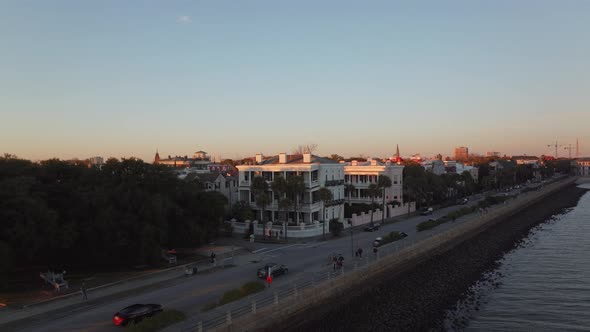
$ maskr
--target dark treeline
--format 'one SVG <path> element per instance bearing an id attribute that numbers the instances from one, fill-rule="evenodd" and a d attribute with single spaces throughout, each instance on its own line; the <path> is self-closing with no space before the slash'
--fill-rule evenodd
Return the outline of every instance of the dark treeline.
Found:
<path id="1" fill-rule="evenodd" d="M 405 201 L 416 201 L 419 206 L 428 206 L 455 202 L 456 198 L 468 196 L 481 191 L 501 190 L 530 181 L 548 178 L 556 172 L 563 174 L 571 174 L 570 160 L 558 161 L 546 161 L 543 166 L 537 169 L 530 165 L 514 165 L 508 168 L 495 170 L 491 170 L 488 163 L 476 164 L 479 170 L 478 179 L 473 179 L 470 173 L 466 171 L 461 174 L 452 173 L 436 175 L 426 170 L 417 163 L 406 163 L 404 170 L 404 195 Z"/>
<path id="2" fill-rule="evenodd" d="M 166 166 L 147 164 L 137 159 L 109 159 L 101 169 L 91 168 L 54 159 L 36 163 L 6 155 L 0 159 L 0 271 L 7 271 L 12 267 L 36 264 L 51 265 L 75 265 L 79 266 L 151 264 L 159 260 L 162 249 L 168 248 L 197 246 L 206 242 L 217 234 L 224 213 L 225 197 L 217 192 L 203 192 L 197 183 L 190 183 L 177 179 Z"/>

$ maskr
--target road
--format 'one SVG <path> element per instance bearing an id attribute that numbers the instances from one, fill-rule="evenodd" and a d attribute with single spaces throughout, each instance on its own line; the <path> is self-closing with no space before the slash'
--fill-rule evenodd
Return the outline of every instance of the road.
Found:
<path id="1" fill-rule="evenodd" d="M 179 278 L 177 282 L 164 288 L 147 291 L 143 294 L 135 295 L 91 307 L 65 313 L 59 317 L 33 323 L 17 331 L 51 332 L 56 331 L 121 331 L 112 324 L 113 313 L 129 305 L 136 303 L 160 303 L 166 308 L 176 309 L 191 315 L 197 313 L 203 305 L 215 302 L 228 290 L 237 288 L 246 282 L 257 280 L 256 271 L 267 262 L 287 264 L 289 268 L 289 274 L 275 278 L 273 286 L 280 285 L 314 272 L 332 268 L 328 258 L 332 252 L 342 253 L 345 258 L 345 265 L 352 260 L 350 231 L 345 230 L 342 237 L 325 241 L 315 241 L 307 243 L 287 244 L 273 244 L 259 243 L 253 255 L 236 258 L 234 267 L 184 278 Z M 354 249 L 363 248 L 365 254 L 371 254 L 372 243 L 376 237 L 384 235 L 392 231 L 402 231 L 408 234 L 408 237 L 397 242 L 401 245 L 416 241 L 440 232 L 477 217 L 472 214 L 444 224 L 430 230 L 416 233 L 416 224 L 430 218 L 438 218 L 463 206 L 453 206 L 438 210 L 429 216 L 415 216 L 399 222 L 383 225 L 378 232 L 365 232 L 357 229 L 353 234 Z M 468 204 L 476 204 L 484 195 L 473 196 Z"/>

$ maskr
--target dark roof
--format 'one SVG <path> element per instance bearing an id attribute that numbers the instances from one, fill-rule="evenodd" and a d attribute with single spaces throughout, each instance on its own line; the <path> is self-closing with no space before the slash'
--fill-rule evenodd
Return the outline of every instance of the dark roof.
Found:
<path id="1" fill-rule="evenodd" d="M 201 174 L 197 174 L 197 178 L 198 177 L 200 181 L 205 182 L 213 182 L 218 178 L 220 174 L 218 173 L 205 173 Z"/>
<path id="2" fill-rule="evenodd" d="M 511 160 L 539 160 L 539 158 L 534 156 L 512 156 Z"/>
<path id="3" fill-rule="evenodd" d="M 197 179 L 201 182 L 205 183 L 206 182 L 213 182 L 217 179 L 220 174 L 218 173 L 203 173 L 189 172 L 185 178 L 185 181 L 193 181 Z"/>

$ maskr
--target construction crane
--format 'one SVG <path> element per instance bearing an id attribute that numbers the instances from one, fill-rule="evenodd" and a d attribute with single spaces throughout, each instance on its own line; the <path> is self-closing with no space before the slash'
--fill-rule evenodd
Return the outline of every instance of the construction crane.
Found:
<path id="1" fill-rule="evenodd" d="M 558 148 L 564 147 L 563 148 L 564 150 L 568 150 L 570 160 L 572 157 L 572 149 L 576 148 L 576 158 L 579 150 L 578 146 L 578 142 L 576 140 L 576 144 L 574 148 L 572 145 L 573 144 L 558 144 L 558 143 L 557 139 L 554 144 L 548 144 L 547 147 L 554 147 L 555 149 L 555 157 L 557 160 L 558 156 Z"/>
<path id="2" fill-rule="evenodd" d="M 573 158 L 572 157 L 572 144 L 568 144 L 568 146 L 564 146 L 564 150 L 568 150 L 569 152 L 569 159 Z"/>
<path id="3" fill-rule="evenodd" d="M 565 145 L 559 145 L 557 139 L 554 144 L 548 144 L 547 147 L 554 147 L 555 149 L 555 159 L 559 158 L 558 157 L 558 148 L 563 146 Z"/>

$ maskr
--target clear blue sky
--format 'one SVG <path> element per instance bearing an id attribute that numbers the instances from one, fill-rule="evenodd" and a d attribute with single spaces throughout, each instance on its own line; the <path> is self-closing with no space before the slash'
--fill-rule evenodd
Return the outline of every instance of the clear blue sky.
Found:
<path id="1" fill-rule="evenodd" d="M 558 139 L 560 144 L 573 144 L 579 136 L 582 154 L 590 156 L 590 1 L 302 1 L 45 1 L 0 1 L 0 152 L 33 159 L 103 156 L 136 156 L 150 161 L 157 148 L 162 155 L 189 154 L 201 149 L 220 157 L 231 158 L 291 151 L 297 144 L 318 143 L 318 154 L 391 156 L 399 143 L 402 154 L 449 155 L 455 146 L 468 146 L 471 152 L 499 151 L 508 154 L 554 154 L 546 145 Z M 568 155 L 561 147 L 560 156 Z"/>

